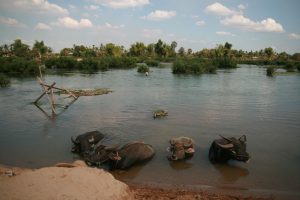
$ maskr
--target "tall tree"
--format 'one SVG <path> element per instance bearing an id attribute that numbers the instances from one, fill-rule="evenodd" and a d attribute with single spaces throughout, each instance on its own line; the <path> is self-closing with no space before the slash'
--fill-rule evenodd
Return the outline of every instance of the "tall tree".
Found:
<path id="1" fill-rule="evenodd" d="M 184 57 L 185 55 L 185 49 L 182 47 L 180 47 L 178 51 L 179 56 Z"/>
<path id="2" fill-rule="evenodd" d="M 158 56 L 162 57 L 164 52 L 164 48 L 163 43 L 161 39 L 159 39 L 157 43 L 155 45 L 155 52 Z"/>
<path id="3" fill-rule="evenodd" d="M 16 39 L 10 46 L 11 51 L 15 56 L 24 57 L 28 57 L 30 52 L 30 50 L 29 45 L 25 44 L 24 45 L 20 39 Z"/>
<path id="4" fill-rule="evenodd" d="M 44 43 L 44 41 L 40 41 L 40 42 L 36 40 L 33 46 L 32 51 L 34 55 L 34 56 L 42 58 L 40 57 L 42 57 L 48 53 L 49 51 L 49 47 L 47 47 Z"/>
<path id="5" fill-rule="evenodd" d="M 265 55 L 269 58 L 267 59 L 271 59 L 273 57 L 274 53 L 274 52 L 273 48 L 269 47 L 267 48 L 265 48 L 264 51 Z"/>
<path id="6" fill-rule="evenodd" d="M 134 44 L 132 44 L 129 50 L 130 55 L 135 56 L 144 56 L 146 53 L 146 47 L 143 42 L 137 42 Z"/>

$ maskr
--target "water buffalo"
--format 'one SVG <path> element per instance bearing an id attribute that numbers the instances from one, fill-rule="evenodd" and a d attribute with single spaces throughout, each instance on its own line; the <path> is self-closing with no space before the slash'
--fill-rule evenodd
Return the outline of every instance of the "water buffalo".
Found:
<path id="1" fill-rule="evenodd" d="M 244 135 L 239 138 L 232 137 L 228 138 L 221 136 L 221 139 L 214 140 L 211 145 L 209 151 L 209 160 L 214 163 L 217 162 L 226 162 L 231 159 L 245 162 L 249 161 L 250 157 L 248 153 L 246 151 L 246 136 Z"/>
<path id="2" fill-rule="evenodd" d="M 98 131 L 91 131 L 78 136 L 77 136 L 75 140 L 74 140 L 72 136 L 71 139 L 74 145 L 72 148 L 72 152 L 75 153 L 82 154 L 80 155 L 85 155 L 89 154 L 89 151 L 92 150 L 93 146 L 103 139 L 104 138 L 104 134 L 103 134 Z"/>
<path id="3" fill-rule="evenodd" d="M 94 153 L 85 158 L 87 163 L 90 165 L 96 165 L 107 164 L 109 165 L 111 169 L 125 169 L 129 168 L 135 164 L 136 164 L 150 160 L 154 155 L 155 154 L 154 150 L 151 145 L 143 143 L 144 142 L 131 142 L 133 143 L 129 143 L 122 146 L 118 145 L 110 147 L 101 144 L 96 146 Z"/>
<path id="4" fill-rule="evenodd" d="M 195 152 L 195 144 L 194 140 L 188 137 L 180 136 L 182 137 L 172 138 L 170 141 L 170 146 L 168 149 L 168 151 L 172 154 L 168 156 L 168 159 L 171 160 L 175 161 L 176 160 L 182 160 L 187 158 L 191 158 Z"/>

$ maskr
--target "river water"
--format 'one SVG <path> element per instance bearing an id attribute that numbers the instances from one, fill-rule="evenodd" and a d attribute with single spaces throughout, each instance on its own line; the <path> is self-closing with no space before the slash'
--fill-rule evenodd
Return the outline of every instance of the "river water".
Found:
<path id="1" fill-rule="evenodd" d="M 0 88 L 0 163 L 14 166 L 33 167 L 48 166 L 58 162 L 70 162 L 79 157 L 70 153 L 71 145 L 70 136 L 93 130 L 98 130 L 106 134 L 114 142 L 127 142 L 135 140 L 144 141 L 152 145 L 156 151 L 155 157 L 145 165 L 138 166 L 124 172 L 116 173 L 117 178 L 130 182 L 144 182 L 186 185 L 203 185 L 226 188 L 232 188 L 287 192 L 300 195 L 300 76 L 296 74 L 287 76 L 282 75 L 272 78 L 265 76 L 265 69 L 255 66 L 241 65 L 239 69 L 229 70 L 221 70 L 214 74 L 197 76 L 189 75 L 175 75 L 171 73 L 171 68 L 154 68 L 148 77 L 137 74 L 136 69 L 130 70 L 115 70 L 91 75 L 76 73 L 55 74 L 44 76 L 48 83 L 56 82 L 57 86 L 62 86 L 68 88 L 89 88 L 106 87 L 111 89 L 115 92 L 106 95 L 90 97 L 80 97 L 76 102 L 54 119 L 50 119 L 36 107 L 30 103 L 41 94 L 41 89 L 34 78 L 14 79 L 10 88 Z M 240 136 L 244 133 L 247 137 L 247 146 L 251 159 L 250 163 L 230 162 L 226 165 L 212 165 L 208 159 L 208 150 L 211 143 L 220 134 L 227 136 Z M 193 158 L 185 162 L 170 163 L 166 158 L 169 138 L 178 136 L 186 136 L 191 137 L 196 141 L 197 149 Z M 152 119 L 153 111 L 160 108 L 168 110 L 169 116 L 163 119 Z M 48 111 L 46 101 L 41 106 Z"/>

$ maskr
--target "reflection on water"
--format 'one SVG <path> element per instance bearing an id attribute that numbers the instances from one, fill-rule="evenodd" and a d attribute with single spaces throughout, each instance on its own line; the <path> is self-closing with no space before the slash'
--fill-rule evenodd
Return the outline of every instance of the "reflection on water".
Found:
<path id="1" fill-rule="evenodd" d="M 31 104 L 40 93 L 40 87 L 34 78 L 14 79 L 10 88 L 0 89 L 0 163 L 19 166 L 36 167 L 52 165 L 58 162 L 70 162 L 78 158 L 70 152 L 71 144 L 70 137 L 89 131 L 98 130 L 108 135 L 112 143 L 125 143 L 136 140 L 151 144 L 156 152 L 155 157 L 149 162 L 120 173 L 118 178 L 138 182 L 154 182 L 178 184 L 224 186 L 229 185 L 234 187 L 270 189 L 292 191 L 300 191 L 300 153 L 299 149 L 300 135 L 300 76 L 277 76 L 272 79 L 265 76 L 265 69 L 253 66 L 243 66 L 237 69 L 220 71 L 216 74 L 199 76 L 173 75 L 170 68 L 153 68 L 149 77 L 137 75 L 136 70 L 117 70 L 88 75 L 75 73 L 64 75 L 51 74 L 46 76 L 47 82 L 55 82 L 59 85 L 68 88 L 95 88 L 104 87 L 112 89 L 113 93 L 107 95 L 91 97 L 81 97 L 71 106 L 52 121 L 38 109 Z M 236 163 L 228 165 L 212 165 L 208 159 L 208 149 L 213 140 L 219 138 L 219 134 L 226 136 L 239 136 L 246 133 L 248 151 L 252 158 L 250 164 Z M 197 149 L 193 158 L 185 162 L 178 162 L 170 163 L 166 157 L 170 138 L 184 136 L 193 138 L 196 143 Z M 169 113 L 168 117 L 158 120 L 152 118 L 153 111 L 159 109 L 166 109 Z M 48 104 L 45 100 L 43 107 Z"/>
<path id="2" fill-rule="evenodd" d="M 188 160 L 181 160 L 179 161 L 170 161 L 170 165 L 172 169 L 177 170 L 183 170 L 191 168 L 193 165 L 193 164 L 188 162 Z"/>
<path id="3" fill-rule="evenodd" d="M 215 167 L 220 174 L 222 179 L 223 179 L 223 182 L 227 182 L 232 183 L 236 182 L 238 179 L 243 178 L 249 175 L 249 170 L 246 168 L 239 166 L 227 164 L 216 164 L 212 165 Z"/>

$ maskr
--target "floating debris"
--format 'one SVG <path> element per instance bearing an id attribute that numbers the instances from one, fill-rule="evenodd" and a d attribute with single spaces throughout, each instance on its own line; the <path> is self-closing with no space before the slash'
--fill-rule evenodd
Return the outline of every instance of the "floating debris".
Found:
<path id="1" fill-rule="evenodd" d="M 67 89 L 63 91 L 59 91 L 60 94 L 68 94 L 68 92 L 69 92 L 73 93 L 76 97 L 85 96 L 94 96 L 106 94 L 113 92 L 113 91 L 107 88 L 99 88 L 95 89 Z"/>
<path id="2" fill-rule="evenodd" d="M 166 110 L 158 109 L 160 110 L 156 110 L 153 115 L 153 118 L 159 118 L 164 117 L 168 115 L 168 112 Z"/>

